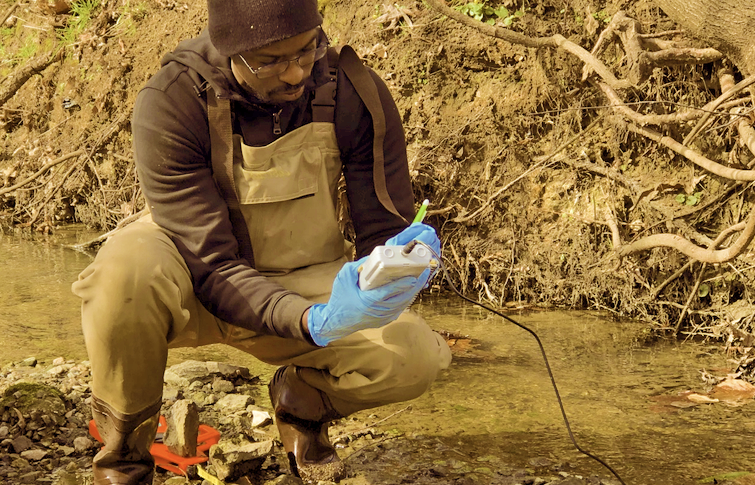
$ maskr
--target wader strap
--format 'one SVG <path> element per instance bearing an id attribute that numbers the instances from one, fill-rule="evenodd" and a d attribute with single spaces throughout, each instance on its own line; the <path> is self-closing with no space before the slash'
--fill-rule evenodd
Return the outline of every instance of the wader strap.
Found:
<path id="1" fill-rule="evenodd" d="M 343 46 L 340 52 L 339 64 L 349 79 L 368 110 L 372 118 L 374 135 L 373 144 L 373 181 L 378 199 L 386 209 L 403 220 L 408 222 L 397 210 L 387 190 L 387 184 L 385 176 L 384 149 L 384 141 L 386 133 L 386 125 L 385 116 L 377 87 L 369 72 L 362 63 L 355 51 L 349 46 Z"/>
<path id="2" fill-rule="evenodd" d="M 313 122 L 326 122 L 333 123 L 335 118 L 335 103 L 338 62 L 338 53 L 335 48 L 331 47 L 328 50 L 328 71 L 330 79 L 327 83 L 321 86 L 315 90 L 314 98 L 311 104 L 313 117 Z"/>
<path id="3" fill-rule="evenodd" d="M 254 267 L 254 261 L 252 248 L 246 222 L 240 210 L 238 196 L 236 192 L 233 171 L 233 139 L 230 100 L 218 98 L 215 94 L 214 89 L 210 87 L 207 91 L 208 121 L 211 147 L 211 160 L 213 176 L 217 186 L 227 205 L 233 233 L 239 245 L 239 256 L 247 260 L 252 267 Z"/>

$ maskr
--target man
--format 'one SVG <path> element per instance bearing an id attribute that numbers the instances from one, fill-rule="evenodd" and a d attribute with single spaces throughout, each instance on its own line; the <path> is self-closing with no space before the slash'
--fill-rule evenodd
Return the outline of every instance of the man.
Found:
<path id="1" fill-rule="evenodd" d="M 268 387 L 277 425 L 293 471 L 307 481 L 338 480 L 345 470 L 328 438 L 328 423 L 356 411 L 420 396 L 451 361 L 446 343 L 415 314 L 404 311 L 429 278 L 428 270 L 417 278 L 409 276 L 364 292 L 358 286 L 358 267 L 375 246 L 419 241 L 440 252 L 440 245 L 433 229 L 421 223 L 407 224 L 414 211 L 400 116 L 386 86 L 345 47 L 338 59 L 338 70 L 329 65 L 328 46 L 316 0 L 208 0 L 209 28 L 164 57 L 161 69 L 138 95 L 132 121 L 134 150 L 140 182 L 152 216 L 131 224 L 110 239 L 72 288 L 82 299 L 82 323 L 92 369 L 93 415 L 105 445 L 93 460 L 94 484 L 151 484 L 154 464 L 148 450 L 155 436 L 168 348 L 223 342 L 241 349 L 268 363 L 280 366 Z M 337 209 L 338 183 L 343 173 L 356 239 L 357 261 L 348 263 L 352 249 L 339 230 Z"/>

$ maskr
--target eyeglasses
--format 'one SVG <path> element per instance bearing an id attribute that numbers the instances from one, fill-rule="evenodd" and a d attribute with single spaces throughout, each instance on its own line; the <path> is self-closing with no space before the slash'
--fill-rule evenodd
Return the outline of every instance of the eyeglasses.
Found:
<path id="1" fill-rule="evenodd" d="M 260 79 L 270 78 L 284 73 L 288 68 L 291 62 L 296 61 L 300 67 L 306 67 L 323 58 L 325 55 L 329 46 L 328 42 L 323 42 L 315 48 L 306 51 L 294 58 L 273 63 L 265 64 L 257 68 L 252 68 L 240 53 L 239 56 L 248 69 Z"/>

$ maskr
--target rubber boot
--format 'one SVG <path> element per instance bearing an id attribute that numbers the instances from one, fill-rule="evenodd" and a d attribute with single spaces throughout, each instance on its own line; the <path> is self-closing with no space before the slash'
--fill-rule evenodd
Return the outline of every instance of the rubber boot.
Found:
<path id="1" fill-rule="evenodd" d="M 160 402 L 137 414 L 125 415 L 114 410 L 106 403 L 92 395 L 92 411 L 96 426 L 104 445 L 93 460 L 94 485 L 152 485 L 155 461 L 149 450 L 155 439 L 159 420 Z"/>
<path id="2" fill-rule="evenodd" d="M 330 421 L 343 417 L 331 405 L 327 395 L 309 385 L 300 378 L 296 366 L 285 366 L 278 369 L 269 385 L 270 398 L 275 412 L 276 424 L 293 474 L 301 478 L 304 482 L 337 481 L 345 476 L 345 467 L 329 440 L 328 431 Z"/>

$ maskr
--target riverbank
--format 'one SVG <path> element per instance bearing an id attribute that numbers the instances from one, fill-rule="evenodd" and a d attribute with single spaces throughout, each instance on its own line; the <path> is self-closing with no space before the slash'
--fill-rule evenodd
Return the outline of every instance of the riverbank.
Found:
<path id="1" fill-rule="evenodd" d="M 90 412 L 89 363 L 58 358 L 46 365 L 31 358 L 5 366 L 0 373 L 0 481 L 5 484 L 46 483 L 56 485 L 91 484 L 91 463 L 99 445 L 89 433 Z M 418 433 L 398 431 L 392 427 L 391 414 L 377 411 L 338 421 L 331 429 L 331 436 L 349 470 L 349 476 L 340 483 L 353 485 L 408 483 L 433 485 L 448 484 L 617 485 L 619 481 L 606 477 L 580 475 L 573 464 L 544 456 L 532 456 L 528 467 L 516 467 L 493 455 L 472 457 L 466 450 L 452 446 L 435 437 Z M 266 383 L 243 367 L 215 362 L 185 361 L 166 370 L 162 415 L 169 415 L 176 402 L 188 400 L 198 407 L 200 422 L 220 432 L 221 443 L 233 441 L 233 450 L 244 449 L 252 443 L 273 444 L 250 467 L 233 461 L 233 452 L 215 453 L 204 466 L 208 473 L 226 478 L 221 483 L 280 485 L 302 483 L 288 472 L 287 460 L 277 440 L 277 431 L 269 416 L 272 412 L 266 397 Z M 154 484 L 213 484 L 197 475 L 197 468 L 189 467 L 186 477 L 158 468 Z M 410 404 L 397 412 L 410 412 Z"/>

